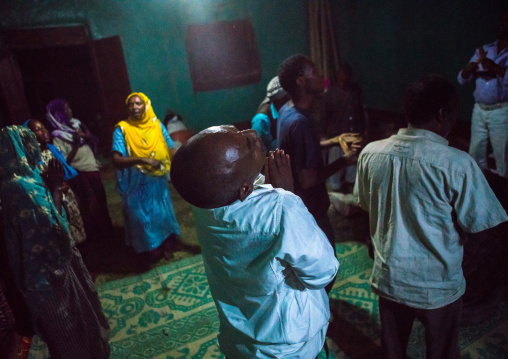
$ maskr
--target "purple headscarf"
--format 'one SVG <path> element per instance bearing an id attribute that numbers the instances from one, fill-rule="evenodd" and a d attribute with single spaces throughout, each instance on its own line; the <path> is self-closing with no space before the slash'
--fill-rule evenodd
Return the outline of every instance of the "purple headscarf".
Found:
<path id="1" fill-rule="evenodd" d="M 68 103 L 64 98 L 57 98 L 49 102 L 46 108 L 46 116 L 49 123 L 53 130 L 51 132 L 52 137 L 56 137 L 71 143 L 74 141 L 73 135 L 81 126 L 81 122 L 77 119 L 73 118 L 69 118 L 65 108 Z M 97 153 L 97 138 L 87 130 L 87 134 L 94 153 Z M 85 139 L 81 137 L 80 147 L 85 144 Z"/>
<path id="2" fill-rule="evenodd" d="M 47 113 L 52 115 L 53 119 L 49 118 L 48 119 L 53 127 L 57 128 L 54 123 L 54 120 L 61 124 L 63 124 L 69 127 L 72 127 L 72 122 L 71 124 L 70 119 L 65 110 L 65 107 L 67 103 L 66 99 L 61 98 L 57 98 L 48 103 L 46 107 Z"/>

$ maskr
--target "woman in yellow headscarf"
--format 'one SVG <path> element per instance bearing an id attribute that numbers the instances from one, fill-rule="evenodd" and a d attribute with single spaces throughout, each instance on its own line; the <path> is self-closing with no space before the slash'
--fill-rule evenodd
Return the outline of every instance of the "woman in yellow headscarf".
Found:
<path id="1" fill-rule="evenodd" d="M 117 184 L 116 188 L 122 197 L 124 213 L 126 244 L 133 247 L 136 252 L 146 254 L 140 258 L 144 266 L 159 258 L 171 245 L 171 241 L 178 238 L 180 231 L 174 212 L 169 192 L 168 177 L 171 162 L 173 143 L 165 128 L 156 116 L 151 105 L 149 98 L 142 93 L 131 93 L 126 100 L 128 115 L 127 120 L 119 122 L 116 126 L 113 137 L 112 159 L 114 165 L 117 169 Z"/>

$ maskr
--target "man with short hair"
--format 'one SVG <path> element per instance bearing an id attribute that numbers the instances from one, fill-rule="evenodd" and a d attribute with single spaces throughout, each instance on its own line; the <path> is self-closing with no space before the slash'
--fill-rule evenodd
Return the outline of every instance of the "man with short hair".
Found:
<path id="1" fill-rule="evenodd" d="M 322 149 L 331 145 L 330 141 L 320 141 L 318 131 L 310 110 L 316 96 L 320 95 L 324 90 L 323 76 L 321 70 L 307 57 L 303 55 L 294 55 L 283 61 L 278 70 L 278 76 L 282 87 L 289 93 L 291 100 L 280 109 L 278 124 L 278 147 L 290 155 L 294 184 L 294 193 L 300 197 L 320 227 L 325 233 L 335 251 L 335 243 L 333 229 L 327 213 L 330 203 L 326 185 L 326 179 L 343 168 L 355 164 L 358 154 L 355 150 L 325 166 L 323 162 Z M 327 288 L 328 293 L 333 286 L 333 282 Z"/>
<path id="2" fill-rule="evenodd" d="M 508 178 L 508 46 L 508 12 L 505 12 L 499 20 L 497 28 L 497 40 L 492 43 L 479 47 L 468 63 L 459 73 L 457 79 L 460 84 L 468 83 L 474 79 L 476 84 L 474 93 L 475 103 L 473 110 L 471 122 L 471 138 L 469 152 L 481 168 L 488 168 L 487 161 L 487 149 L 489 140 L 491 144 L 496 166 L 496 172 L 501 176 Z"/>
<path id="3" fill-rule="evenodd" d="M 328 299 L 324 287 L 334 278 L 339 265 L 324 234 L 299 198 L 283 188 L 293 189 L 289 158 L 281 151 L 272 152 L 267 162 L 264 154 L 265 148 L 253 130 L 239 131 L 231 126 L 217 126 L 202 131 L 185 143 L 177 152 L 172 160 L 171 173 L 172 183 L 181 196 L 193 205 L 197 231 L 210 290 L 218 311 L 220 324 L 218 341 L 221 352 L 231 359 L 252 358 L 315 358 L 323 347 L 330 314 Z M 259 173 L 264 165 L 268 170 L 265 185 Z"/>
<path id="4" fill-rule="evenodd" d="M 473 241 L 485 235 L 485 231 L 504 222 L 508 218 L 475 161 L 466 153 L 448 146 L 447 136 L 455 123 L 459 112 L 457 91 L 450 82 L 437 75 L 429 75 L 412 84 L 404 96 L 404 110 L 409 126 L 389 138 L 368 144 L 360 155 L 354 192 L 361 207 L 369 212 L 370 230 L 375 256 L 370 280 L 373 291 L 379 295 L 379 310 L 382 327 L 382 349 L 387 359 L 404 359 L 414 318 L 418 318 L 425 328 L 427 358 L 459 359 L 460 355 L 458 343 L 458 330 L 462 309 L 462 297 L 466 285 L 461 265 L 463 257 L 461 235 L 467 232 Z"/>

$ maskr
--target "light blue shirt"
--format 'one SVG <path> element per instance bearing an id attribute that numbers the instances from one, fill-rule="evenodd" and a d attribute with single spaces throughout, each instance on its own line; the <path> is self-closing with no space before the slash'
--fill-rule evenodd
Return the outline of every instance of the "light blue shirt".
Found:
<path id="1" fill-rule="evenodd" d="M 228 206 L 209 210 L 194 208 L 197 230 L 210 289 L 219 313 L 220 327 L 218 340 L 221 352 L 230 358 L 315 358 L 322 348 L 330 315 L 328 297 L 324 288 L 333 278 L 338 270 L 339 264 L 327 239 L 299 197 L 281 189 L 274 189 L 269 185 L 255 186 L 254 192 L 242 202 L 238 201 Z"/>
<path id="2" fill-rule="evenodd" d="M 504 77 L 497 76 L 496 78 L 485 78 L 480 76 L 476 76 L 476 87 L 474 93 L 475 102 L 483 104 L 494 104 L 508 101 L 508 72 L 507 70 Z M 508 48 L 503 49 L 498 55 L 498 41 L 483 46 L 484 49 L 488 58 L 492 60 L 497 64 L 503 67 L 507 68 L 508 64 Z M 461 85 L 470 82 L 475 76 L 473 73 L 469 78 L 465 79 L 462 76 L 462 69 L 458 75 L 457 79 Z M 479 57 L 479 51 L 477 49 L 472 57 L 471 56 L 470 62 L 477 62 Z M 480 74 L 484 70 L 481 63 L 478 68 Z"/>
<path id="3" fill-rule="evenodd" d="M 370 231 L 374 247 L 375 257 L 372 274 L 370 279 L 373 290 L 379 295 L 414 308 L 431 309 L 440 308 L 458 299 L 465 292 L 465 281 L 462 271 L 463 248 L 459 241 L 461 232 L 474 233 L 488 229 L 508 220 L 506 213 L 489 186 L 483 174 L 473 159 L 465 152 L 449 147 L 446 139 L 430 131 L 418 129 L 401 129 L 398 133 L 385 140 L 374 142 L 366 146 L 359 157 L 357 177 L 354 192 L 361 207 L 370 213 Z"/>

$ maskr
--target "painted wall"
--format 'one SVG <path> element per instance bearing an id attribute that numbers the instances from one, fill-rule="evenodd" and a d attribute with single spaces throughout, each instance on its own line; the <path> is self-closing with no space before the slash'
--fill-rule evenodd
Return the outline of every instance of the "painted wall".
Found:
<path id="1" fill-rule="evenodd" d="M 166 110 L 170 108 L 181 114 L 191 129 L 198 130 L 214 124 L 235 122 L 249 119 L 264 95 L 267 82 L 274 76 L 281 60 L 294 53 L 308 53 L 306 0 L 59 0 L 2 0 L 0 11 L 0 27 L 86 23 L 94 39 L 115 35 L 121 35 L 131 83 L 133 90 L 144 92 L 151 98 L 156 113 L 162 118 Z M 455 83 L 458 72 L 468 61 L 476 47 L 495 40 L 495 23 L 500 14 L 508 8 L 508 0 L 332 0 L 332 13 L 341 61 L 352 64 L 357 82 L 364 88 L 366 106 L 401 111 L 401 96 L 407 85 L 421 75 L 429 73 L 440 73 Z M 185 46 L 185 31 L 188 24 L 225 20 L 241 19 L 246 17 L 252 19 L 259 47 L 263 71 L 263 80 L 256 84 L 218 91 L 194 93 L 189 75 Z M 472 93 L 474 88 L 473 84 L 459 88 L 462 102 L 461 118 L 469 122 L 473 102 Z"/>
<path id="2" fill-rule="evenodd" d="M 351 64 L 356 80 L 363 88 L 367 106 L 391 110 L 402 111 L 401 97 L 408 85 L 422 75 L 433 73 L 439 73 L 457 85 L 461 99 L 461 119 L 469 122 L 474 101 L 473 97 L 474 83 L 461 87 L 456 80 L 459 70 L 466 65 L 476 48 L 483 44 L 492 42 L 496 39 L 495 27 L 497 20 L 503 12 L 508 10 L 508 0 L 388 0 L 384 1 L 372 0 L 345 0 L 331 2 L 340 60 Z"/>
<path id="3" fill-rule="evenodd" d="M 171 109 L 181 114 L 188 126 L 194 130 L 199 130 L 215 124 L 231 123 L 250 119 L 265 95 L 267 82 L 274 76 L 281 61 L 292 53 L 308 53 L 306 4 L 305 0 L 148 0 L 38 0 L 3 0 L 0 9 L 0 27 L 35 26 L 76 23 L 86 23 L 92 38 L 97 39 L 117 35 L 121 37 L 132 90 L 146 93 L 151 100 L 156 114 L 162 119 L 167 109 Z M 263 72 L 261 82 L 236 88 L 209 92 L 193 92 L 186 56 L 185 37 L 187 25 L 212 22 L 219 20 L 236 20 L 251 17 L 258 44 Z"/>

